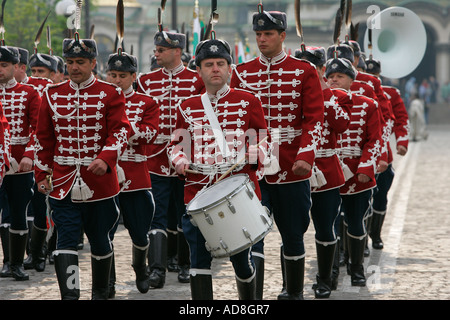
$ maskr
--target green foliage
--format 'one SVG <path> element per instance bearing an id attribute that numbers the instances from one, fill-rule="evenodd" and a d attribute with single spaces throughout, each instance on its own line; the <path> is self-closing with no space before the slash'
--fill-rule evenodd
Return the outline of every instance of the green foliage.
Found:
<path id="1" fill-rule="evenodd" d="M 6 45 L 20 47 L 27 49 L 32 55 L 35 39 L 40 26 L 49 12 L 50 14 L 45 25 L 40 38 L 40 43 L 38 46 L 38 52 L 44 53 L 48 53 L 46 32 L 48 26 L 50 26 L 51 36 L 51 45 L 55 55 L 62 56 L 62 43 L 63 39 L 67 33 L 67 27 L 66 23 L 67 19 L 63 16 L 58 16 L 55 12 L 55 8 L 57 1 L 35 0 L 10 0 L 6 2 L 4 16 L 5 36 L 5 41 Z"/>

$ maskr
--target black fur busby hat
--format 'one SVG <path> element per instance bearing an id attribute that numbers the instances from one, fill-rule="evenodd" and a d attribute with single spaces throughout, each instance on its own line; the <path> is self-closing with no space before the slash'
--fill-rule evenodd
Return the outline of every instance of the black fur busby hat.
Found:
<path id="1" fill-rule="evenodd" d="M 253 31 L 259 31 L 272 30 L 274 29 L 279 30 L 283 30 L 283 31 L 287 29 L 287 18 L 286 13 L 282 12 L 274 11 L 261 11 L 263 12 L 258 12 L 253 15 Z"/>
<path id="2" fill-rule="evenodd" d="M 19 63 L 21 63 L 27 65 L 29 60 L 29 51 L 27 49 L 21 48 L 18 47 L 19 55 Z"/>
<path id="3" fill-rule="evenodd" d="M 364 52 L 361 52 L 360 58 L 358 62 L 357 68 L 361 68 L 362 70 L 366 70 L 367 67 L 365 61 L 366 57 Z"/>
<path id="4" fill-rule="evenodd" d="M 326 64 L 326 66 L 325 77 L 328 78 L 331 74 L 336 73 L 342 73 L 347 75 L 354 80 L 356 75 L 353 67 L 351 62 L 347 59 L 343 58 L 336 58 L 332 59 L 329 59 Z"/>
<path id="5" fill-rule="evenodd" d="M 380 61 L 372 58 L 370 58 L 365 60 L 366 68 L 366 72 L 372 74 L 376 75 L 381 73 L 381 65 Z"/>
<path id="6" fill-rule="evenodd" d="M 129 72 L 133 73 L 137 72 L 137 59 L 135 56 L 128 54 L 125 52 L 120 52 L 118 53 L 110 54 L 108 59 L 107 68 L 108 71 L 116 71 Z"/>
<path id="7" fill-rule="evenodd" d="M 0 61 L 5 62 L 10 62 L 14 64 L 20 63 L 19 62 L 19 51 L 17 48 L 9 46 L 0 46 Z"/>
<path id="8" fill-rule="evenodd" d="M 359 57 L 361 53 L 361 48 L 358 42 L 354 40 L 348 40 L 343 43 L 345 44 L 351 46 L 353 50 L 354 56 Z"/>
<path id="9" fill-rule="evenodd" d="M 254 31 L 258 31 L 273 30 L 273 29 L 285 31 L 287 28 L 287 17 L 286 13 L 277 11 L 264 11 L 263 7 L 262 2 L 258 5 L 258 12 L 253 14 L 253 23 L 252 21 Z"/>
<path id="10" fill-rule="evenodd" d="M 196 48 L 195 57 L 195 62 L 196 66 L 200 66 L 201 61 L 208 58 L 222 58 L 226 59 L 229 64 L 232 64 L 231 49 L 230 45 L 226 41 L 219 39 L 208 39 L 210 40 L 205 40 L 199 43 Z"/>
<path id="11" fill-rule="evenodd" d="M 58 70 L 58 59 L 53 56 L 48 54 L 34 53 L 30 58 L 29 62 L 29 66 L 30 68 L 37 67 L 44 67 L 50 70 L 50 71 L 57 72 Z"/>
<path id="12" fill-rule="evenodd" d="M 185 34 L 172 32 L 160 31 L 155 34 L 154 39 L 154 45 L 157 46 L 161 46 L 171 48 L 179 48 L 184 49 L 186 45 L 186 38 Z"/>
<path id="13" fill-rule="evenodd" d="M 63 39 L 63 58 L 85 58 L 92 59 L 96 58 L 98 53 L 97 50 L 97 45 L 95 39 L 80 39 L 78 33 L 75 33 L 75 37 L 72 39 Z"/>
<path id="14" fill-rule="evenodd" d="M 326 61 L 326 57 L 325 48 L 321 47 L 317 47 L 307 46 L 306 45 L 305 50 L 299 49 L 298 48 L 295 52 L 295 57 L 297 58 L 306 60 L 312 63 L 317 66 L 321 66 L 325 65 Z"/>
<path id="15" fill-rule="evenodd" d="M 343 43 L 342 43 L 338 45 L 331 45 L 327 50 L 327 60 L 335 58 L 335 52 L 337 53 L 337 57 L 340 58 L 344 58 L 352 62 L 353 64 L 354 60 L 354 53 L 353 49 L 350 45 Z"/>

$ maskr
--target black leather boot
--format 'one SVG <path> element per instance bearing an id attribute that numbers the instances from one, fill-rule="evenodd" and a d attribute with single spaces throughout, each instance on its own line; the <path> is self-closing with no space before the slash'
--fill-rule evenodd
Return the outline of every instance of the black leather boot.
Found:
<path id="1" fill-rule="evenodd" d="M 280 299 L 280 297 L 286 296 L 287 298 L 286 283 L 285 269 L 284 256 L 283 245 L 281 245 L 280 248 L 280 261 L 282 280 L 282 288 L 278 298 L 279 299 L 282 300 L 282 298 Z"/>
<path id="2" fill-rule="evenodd" d="M 178 278 L 179 283 L 189 283 L 190 279 L 189 271 L 190 265 L 190 255 L 189 246 L 186 240 L 182 231 L 178 231 L 177 235 L 178 267 L 179 265 Z"/>
<path id="3" fill-rule="evenodd" d="M 328 298 L 331 293 L 332 278 L 331 278 L 333 262 L 334 261 L 335 253 L 336 243 L 328 244 L 325 245 L 316 241 L 316 248 L 318 268 L 318 273 L 316 276 L 317 284 L 314 289 L 316 299 L 317 298 Z"/>
<path id="4" fill-rule="evenodd" d="M 24 262 L 24 267 L 27 271 L 27 269 L 34 269 L 39 272 L 45 271 L 46 261 L 45 242 L 47 234 L 47 230 L 40 229 L 33 225 L 31 229 L 30 249 L 28 261 Z"/>
<path id="5" fill-rule="evenodd" d="M 212 274 L 210 274 L 210 270 L 205 270 L 205 274 L 199 273 L 195 271 L 190 273 L 190 284 L 191 294 L 192 300 L 213 300 Z"/>
<path id="6" fill-rule="evenodd" d="M 26 249 L 28 234 L 27 236 L 28 230 L 14 230 L 10 229 L 9 236 L 10 265 L 12 277 L 17 281 L 29 280 L 29 275 L 25 272 L 23 264 L 25 251 Z"/>
<path id="7" fill-rule="evenodd" d="M 383 242 L 381 238 L 381 231 L 384 221 L 386 212 L 379 212 L 374 210 L 372 220 L 370 231 L 370 237 L 372 241 L 372 247 L 375 249 L 381 250 L 384 246 Z"/>
<path id="8" fill-rule="evenodd" d="M 278 296 L 278 300 L 303 300 L 304 274 L 305 257 L 301 258 L 295 260 L 284 257 L 285 272 L 286 282 L 286 294 L 281 294 Z"/>
<path id="9" fill-rule="evenodd" d="M 236 277 L 236 282 L 239 299 L 240 300 L 256 300 L 256 274 L 254 274 L 248 279 L 243 280 Z"/>
<path id="10" fill-rule="evenodd" d="M 167 255 L 168 259 L 167 264 L 167 271 L 170 272 L 179 272 L 178 257 L 178 235 L 176 231 L 171 230 L 167 230 Z"/>
<path id="11" fill-rule="evenodd" d="M 149 240 L 148 261 L 150 273 L 149 278 L 149 282 L 151 287 L 156 288 L 163 288 L 165 283 L 166 272 L 167 262 L 167 237 L 165 233 L 159 230 L 151 230 L 149 234 Z"/>
<path id="12" fill-rule="evenodd" d="M 258 300 L 262 300 L 263 298 L 264 285 L 265 267 L 265 260 L 264 255 L 260 254 L 262 253 L 257 253 L 253 252 L 252 255 L 255 266 L 256 274 L 255 278 L 256 286 L 256 299 Z"/>
<path id="13" fill-rule="evenodd" d="M 62 301 L 63 300 L 78 300 L 80 296 L 79 264 L 77 251 L 69 249 L 70 250 L 54 250 L 54 258 L 55 270 L 59 286 Z"/>
<path id="14" fill-rule="evenodd" d="M 334 257 L 332 269 L 331 278 L 331 290 L 337 290 L 338 283 L 340 272 L 340 264 L 339 260 L 340 255 L 339 250 L 340 252 L 340 239 L 338 239 L 336 244 Z"/>
<path id="15" fill-rule="evenodd" d="M 139 248 L 134 245 L 132 247 L 132 266 L 135 272 L 136 276 L 136 286 L 140 293 L 147 293 L 150 287 L 149 280 L 149 275 L 147 271 L 146 264 L 148 250 L 148 246 L 144 248 Z"/>
<path id="16" fill-rule="evenodd" d="M 364 272 L 364 265 L 363 267 L 364 258 L 365 238 L 359 239 L 361 238 L 356 238 L 348 234 L 348 241 L 350 260 L 350 266 L 351 286 L 366 286 L 366 280 Z"/>
<path id="17" fill-rule="evenodd" d="M 9 247 L 9 226 L 5 225 L 1 225 L 3 226 L 0 226 L 0 237 L 2 246 L 3 254 L 3 266 L 1 271 L 0 272 L 0 277 L 4 278 L 7 277 L 11 277 L 10 263 L 9 258 L 10 260 Z"/>
<path id="18" fill-rule="evenodd" d="M 107 300 L 109 296 L 109 288 L 111 267 L 113 256 L 112 251 L 109 255 L 98 257 L 91 256 L 92 283 L 92 300 Z"/>
<path id="19" fill-rule="evenodd" d="M 114 299 L 115 297 L 116 291 L 115 287 L 116 281 L 115 260 L 115 257 L 114 250 L 112 256 L 110 275 L 109 282 L 109 288 L 108 299 Z"/>
<path id="20" fill-rule="evenodd" d="M 368 244 L 369 240 L 369 234 L 368 232 L 365 238 L 366 241 L 365 242 L 364 257 L 369 257 L 370 255 L 370 249 Z M 371 229 L 373 213 L 371 211 L 370 215 L 364 221 L 366 229 L 366 230 L 370 230 Z"/>

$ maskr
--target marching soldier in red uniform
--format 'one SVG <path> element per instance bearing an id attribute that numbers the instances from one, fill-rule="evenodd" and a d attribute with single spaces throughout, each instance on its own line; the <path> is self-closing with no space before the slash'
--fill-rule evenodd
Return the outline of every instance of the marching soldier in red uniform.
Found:
<path id="1" fill-rule="evenodd" d="M 388 163 L 388 169 L 378 174 L 377 179 L 377 192 L 374 194 L 372 207 L 373 213 L 370 225 L 369 234 L 372 241 L 372 247 L 376 249 L 383 249 L 383 243 L 381 237 L 381 231 L 387 208 L 387 196 L 395 175 L 393 167 L 393 153 L 389 144 Z M 386 86 L 381 86 L 391 105 L 395 118 L 392 130 L 396 137 L 397 153 L 402 156 L 406 154 L 409 140 L 409 119 L 407 111 L 398 89 L 394 87 Z M 367 59 L 365 62 L 367 67 L 366 72 L 373 75 L 378 78 L 381 72 L 381 63 L 373 59 Z"/>
<path id="2" fill-rule="evenodd" d="M 189 281 L 189 256 L 187 244 L 181 228 L 181 216 L 186 212 L 183 200 L 184 186 L 184 181 L 178 178 L 167 157 L 167 148 L 176 123 L 177 105 L 181 99 L 201 93 L 204 88 L 203 82 L 195 71 L 186 68 L 182 63 L 181 56 L 185 47 L 186 39 L 185 34 L 160 31 L 155 34 L 154 43 L 156 47 L 155 52 L 157 63 L 161 68 L 138 77 L 137 81 L 138 91 L 149 95 L 157 101 L 160 109 L 159 133 L 154 143 L 148 147 L 148 166 L 152 183 L 152 189 L 155 201 L 155 212 L 150 232 L 150 246 L 148 256 L 151 273 L 151 287 L 160 288 L 164 287 L 167 264 L 167 250 L 168 240 L 167 229 L 174 229 L 170 221 L 177 221 L 177 226 L 179 277 L 179 281 L 185 283 Z"/>
<path id="3" fill-rule="evenodd" d="M 205 84 L 207 92 L 187 99 L 181 103 L 177 117 L 177 129 L 178 134 L 169 150 L 173 164 L 178 174 L 186 177 L 184 203 L 188 204 L 202 189 L 212 184 L 225 173 L 233 169 L 232 173 L 246 173 L 256 186 L 256 193 L 260 198 L 260 191 L 257 183 L 256 166 L 247 161 L 233 167 L 248 151 L 250 160 L 257 156 L 256 142 L 261 140 L 260 136 L 249 136 L 251 147 L 246 147 L 245 140 L 250 131 L 267 136 L 267 129 L 260 102 L 252 93 L 238 89 L 233 89 L 228 86 L 227 81 L 231 73 L 231 50 L 229 44 L 224 41 L 214 38 L 200 43 L 197 47 L 196 54 L 197 71 Z M 206 250 L 204 238 L 198 227 L 193 225 L 188 215 L 183 215 L 183 230 L 189 243 L 191 260 L 190 281 L 192 299 L 213 299 L 211 264 L 211 253 Z M 256 299 L 256 283 L 254 263 L 249 252 L 250 248 L 230 256 L 236 275 L 237 288 L 240 299 Z M 221 146 L 220 141 L 224 141 L 225 146 Z M 189 167 L 194 173 L 187 171 Z M 224 133 L 217 137 L 218 132 Z"/>
<path id="4" fill-rule="evenodd" d="M 27 241 L 28 228 L 26 219 L 28 206 L 33 194 L 33 182 L 34 136 L 37 120 L 39 107 L 41 100 L 38 92 L 30 85 L 19 84 L 14 77 L 19 61 L 19 51 L 15 47 L 0 46 L 0 95 L 4 113 L 10 127 L 11 141 L 10 169 L 7 174 L 0 189 L 1 209 L 9 212 L 10 220 L 9 241 L 11 274 L 17 280 L 28 280 L 30 276 L 24 271 L 23 262 L 24 254 Z"/>
<path id="5" fill-rule="evenodd" d="M 321 47 L 306 47 L 304 51 L 300 50 L 296 51 L 296 57 L 308 60 L 316 66 L 322 86 L 325 104 L 324 109 L 324 122 L 321 139 L 316 155 L 311 178 L 311 196 L 312 200 L 311 215 L 316 230 L 315 239 L 317 256 L 318 272 L 316 278 L 317 282 L 314 286 L 315 298 L 329 298 L 331 290 L 337 286 L 337 278 L 332 276 L 332 269 L 338 240 L 335 231 L 335 224 L 340 213 L 341 199 L 339 188 L 344 185 L 346 178 L 338 156 L 337 143 L 338 135 L 342 133 L 348 128 L 350 121 L 349 113 L 352 103 L 350 94 L 342 90 L 329 88 L 324 79 L 326 56 L 325 49 Z"/>
<path id="6" fill-rule="evenodd" d="M 126 112 L 132 128 L 132 132 L 127 148 L 120 157 L 118 165 L 119 171 L 123 170 L 124 174 L 121 191 L 119 195 L 119 203 L 125 226 L 128 230 L 132 240 L 132 265 L 136 275 L 136 286 L 140 292 L 145 293 L 149 290 L 149 276 L 146 266 L 148 248 L 149 244 L 148 235 L 154 211 L 154 202 L 151 190 L 151 182 L 147 166 L 147 148 L 156 138 L 159 120 L 159 109 L 155 101 L 150 97 L 144 94 L 135 92 L 132 86 L 136 79 L 137 61 L 136 57 L 120 51 L 109 56 L 108 63 L 109 80 L 122 89 L 125 95 L 126 103 Z"/>
<path id="7" fill-rule="evenodd" d="M 311 206 L 309 181 L 317 147 L 319 143 L 323 120 L 324 101 L 320 83 L 315 67 L 308 62 L 287 55 L 283 49 L 287 25 L 285 12 L 264 11 L 260 3 L 258 13 L 253 15 L 253 29 L 256 34 L 256 40 L 261 53 L 259 57 L 236 66 L 233 73 L 230 87 L 253 91 L 261 100 L 266 120 L 273 142 L 274 154 L 271 173 L 265 169 L 265 175 L 259 182 L 262 193 L 263 204 L 272 211 L 283 241 L 287 293 L 281 294 L 278 299 L 303 299 L 305 251 L 303 237 L 309 225 L 309 211 Z M 258 297 L 262 298 L 264 270 L 263 240 L 251 250 L 257 264 L 258 290 Z"/>
<path id="8" fill-rule="evenodd" d="M 63 43 L 63 54 L 66 59 L 70 81 L 50 86 L 44 90 L 37 131 L 35 174 L 39 192 L 49 193 L 49 201 L 57 234 L 57 246 L 54 252 L 55 260 L 55 268 L 62 299 L 78 299 L 80 295 L 77 244 L 82 226 L 89 240 L 91 251 L 92 283 L 92 299 L 108 299 L 110 274 L 113 252 L 110 235 L 119 217 L 119 211 L 116 199 L 120 189 L 116 169 L 119 156 L 125 149 L 132 129 L 125 113 L 125 98 L 122 90 L 114 85 L 98 80 L 91 73 L 96 63 L 97 47 L 94 39 L 80 39 L 77 32 L 73 39 L 65 39 Z"/>
<path id="9" fill-rule="evenodd" d="M 358 94 L 352 94 L 352 100 L 353 104 L 350 113 L 350 125 L 338 141 L 340 156 L 353 174 L 340 189 L 345 222 L 348 227 L 347 234 L 348 247 L 350 259 L 350 265 L 351 285 L 356 286 L 365 286 L 366 281 L 363 268 L 364 252 L 366 240 L 366 229 L 364 221 L 365 217 L 370 211 L 370 203 L 376 183 L 375 176 L 377 163 L 383 144 L 380 127 L 380 120 L 376 101 Z M 343 58 L 335 58 L 327 61 L 326 70 L 326 77 L 331 88 L 337 88 L 349 91 L 352 83 L 355 78 L 355 71 L 350 61 Z"/>

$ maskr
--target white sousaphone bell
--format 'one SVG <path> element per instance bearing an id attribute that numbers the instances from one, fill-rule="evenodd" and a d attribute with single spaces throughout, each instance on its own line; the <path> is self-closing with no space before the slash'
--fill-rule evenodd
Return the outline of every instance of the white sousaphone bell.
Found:
<path id="1" fill-rule="evenodd" d="M 374 59 L 379 60 L 381 64 L 381 75 L 388 78 L 398 79 L 406 76 L 414 71 L 418 66 L 422 60 L 425 53 L 427 42 L 425 28 L 420 18 L 411 10 L 401 7 L 390 7 L 374 15 L 368 23 L 368 29 L 366 32 L 364 42 L 365 48 L 365 52 L 372 55 Z M 372 29 L 372 42 L 369 41 L 369 29 Z"/>

